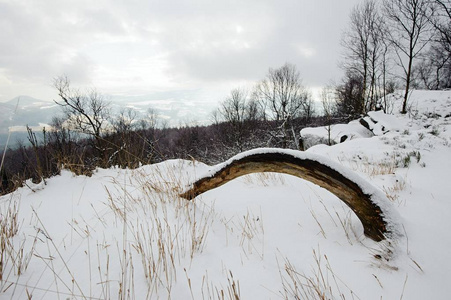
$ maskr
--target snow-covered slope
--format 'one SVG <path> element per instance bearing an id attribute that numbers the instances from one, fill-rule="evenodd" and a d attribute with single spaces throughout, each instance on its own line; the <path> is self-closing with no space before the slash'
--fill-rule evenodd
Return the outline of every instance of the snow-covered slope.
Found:
<path id="1" fill-rule="evenodd" d="M 396 112 L 401 111 L 403 92 L 397 92 L 387 96 L 387 115 L 382 111 L 374 111 L 370 112 L 364 117 L 359 120 L 352 121 L 348 124 L 338 124 L 329 126 L 310 128 L 312 127 L 304 128 L 300 132 L 304 147 L 306 149 L 319 144 L 336 144 L 354 139 L 366 138 L 376 135 L 382 135 L 388 132 L 393 131 L 399 132 L 405 129 L 408 124 L 410 119 L 421 119 L 426 123 L 422 124 L 427 127 L 432 123 L 426 119 L 451 118 L 451 91 L 429 91 L 415 90 L 410 93 L 408 104 L 408 119 Z M 440 123 L 434 125 L 439 127 Z"/>
<path id="2" fill-rule="evenodd" d="M 173 160 L 133 170 L 99 169 L 92 177 L 74 176 L 68 171 L 37 185 L 30 182 L 12 194 L 0 197 L 3 271 L 0 287 L 0 298 L 25 299 L 29 294 L 35 299 L 105 299 L 109 298 L 172 299 L 233 299 L 236 293 L 243 299 L 321 298 L 336 299 L 447 299 L 451 292 L 451 255 L 448 249 L 451 245 L 451 187 L 449 183 L 451 175 L 451 92 L 412 92 L 410 113 L 406 115 L 369 115 L 390 130 L 368 135 L 349 130 L 356 137 L 334 146 L 316 145 L 306 151 L 327 158 L 349 172 L 353 171 L 387 194 L 398 214 L 404 237 L 377 243 L 364 237 L 362 225 L 352 211 L 332 194 L 310 183 L 291 176 L 271 173 L 248 175 L 202 195 L 190 203 L 176 195 L 190 182 L 211 168 L 199 162 Z"/>

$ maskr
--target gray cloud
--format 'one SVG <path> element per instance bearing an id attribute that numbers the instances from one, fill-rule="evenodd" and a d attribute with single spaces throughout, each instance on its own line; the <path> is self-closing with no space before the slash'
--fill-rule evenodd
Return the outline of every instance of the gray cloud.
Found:
<path id="1" fill-rule="evenodd" d="M 66 73 L 74 83 L 82 85 L 93 85 L 103 92 L 116 94 L 141 93 L 163 90 L 201 89 L 207 86 L 210 91 L 217 85 L 221 87 L 259 80 L 265 75 L 269 67 L 277 67 L 288 61 L 297 65 L 306 83 L 312 85 L 321 85 L 340 75 L 337 65 L 340 51 L 339 42 L 341 31 L 346 26 L 350 8 L 360 0 L 295 1 L 291 0 L 271 1 L 209 1 L 205 0 L 187 1 L 146 1 L 142 0 L 120 1 L 26 1 L 0 2 L 0 102 L 32 90 L 32 96 L 44 98 L 53 92 L 50 86 L 53 77 Z"/>

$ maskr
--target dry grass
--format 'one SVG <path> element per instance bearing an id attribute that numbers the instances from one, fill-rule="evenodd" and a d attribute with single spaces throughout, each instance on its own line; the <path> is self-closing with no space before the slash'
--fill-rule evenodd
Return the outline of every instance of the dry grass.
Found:
<path id="1" fill-rule="evenodd" d="M 367 175 L 371 178 L 373 178 L 377 176 L 394 174 L 398 168 L 408 168 L 412 162 L 412 158 L 419 164 L 421 160 L 421 155 L 420 151 L 402 152 L 398 152 L 396 151 L 391 154 L 387 153 L 385 158 L 381 160 L 374 161 L 370 159 L 364 155 L 357 155 L 356 157 L 350 158 L 345 155 L 338 158 L 340 163 L 347 166 L 353 170 Z"/>
<path id="2" fill-rule="evenodd" d="M 272 172 L 262 172 L 260 173 L 256 173 L 244 176 L 243 175 L 244 181 L 245 183 L 251 185 L 255 185 L 267 187 L 268 186 L 276 186 L 285 185 L 286 183 L 285 179 L 283 174 L 276 173 Z"/>
<path id="3" fill-rule="evenodd" d="M 381 175 L 393 174 L 396 170 L 397 166 L 397 160 L 394 155 L 389 158 L 384 160 L 373 162 L 375 161 L 370 161 L 368 157 L 364 156 L 358 156 L 357 159 L 351 159 L 345 156 L 339 158 L 340 163 L 347 166 L 354 171 L 366 174 L 371 178 Z"/>
<path id="4" fill-rule="evenodd" d="M 421 153 L 418 151 L 412 151 L 410 152 L 395 152 L 389 155 L 388 152 L 385 159 L 378 161 L 371 161 L 367 156 L 357 156 L 357 160 L 356 158 L 351 159 L 345 156 L 340 157 L 339 160 L 343 165 L 348 165 L 353 170 L 368 175 L 371 179 L 380 176 L 389 175 L 394 176 L 399 168 L 409 168 L 413 160 L 425 168 L 425 163 L 420 163 L 421 159 Z M 397 177 L 391 186 L 383 186 L 382 188 L 388 199 L 399 204 L 403 204 L 399 197 L 400 193 L 406 189 L 407 185 L 407 181 L 405 177 L 401 178 Z"/>
<path id="5" fill-rule="evenodd" d="M 405 190 L 407 184 L 405 179 L 397 179 L 393 185 L 394 186 L 385 187 L 384 185 L 383 189 L 388 199 L 389 199 L 394 202 L 398 202 L 398 204 L 402 204 L 401 203 L 399 200 L 399 194 L 404 190 Z"/>
<path id="6" fill-rule="evenodd" d="M 313 299 L 317 300 L 336 299 L 360 299 L 338 276 L 333 270 L 327 255 L 321 255 L 320 251 L 313 249 L 313 256 L 315 264 L 310 275 L 298 271 L 288 258 L 284 258 L 284 264 L 282 268 L 279 267 L 279 271 L 282 283 L 283 289 L 280 293 L 283 299 Z"/>
<path id="7" fill-rule="evenodd" d="M 39 291 L 46 295 L 87 299 L 137 299 L 136 285 L 144 279 L 147 285 L 146 298 L 172 298 L 176 284 L 179 291 L 181 282 L 186 282 L 193 299 L 201 293 L 203 299 L 240 299 L 240 283 L 230 269 L 224 268 L 223 272 L 224 282 L 220 284 L 211 282 L 206 271 L 200 287 L 194 286 L 188 272 L 195 257 L 204 251 L 215 219 L 226 228 L 226 234 L 232 233 L 234 239 L 249 260 L 253 254 L 263 260 L 265 245 L 262 212 L 254 212 L 248 209 L 244 215 L 236 216 L 226 222 L 217 215 L 213 205 L 206 205 L 199 199 L 195 202 L 186 201 L 178 196 L 185 183 L 180 165 L 170 169 L 155 166 L 134 170 L 124 170 L 118 178 L 112 178 L 113 187 L 105 187 L 107 196 L 106 207 L 101 211 L 95 210 L 94 220 L 72 221 L 70 226 L 76 237 L 73 242 L 84 248 L 87 268 L 85 273 L 74 272 L 65 245 L 57 244 L 35 211 L 34 216 L 42 244 L 38 252 L 34 248 L 29 252 L 14 252 L 3 251 L 3 241 L 14 238 L 18 231 L 17 213 L 20 207 L 12 202 L 8 209 L 1 211 L 2 239 L 2 265 L 5 258 L 10 270 L 18 270 L 14 275 L 19 275 L 26 269 L 32 252 L 45 266 L 46 272 L 51 272 L 54 282 L 37 282 L 32 286 L 25 287 L 29 298 L 33 297 L 33 293 Z M 343 289 L 343 284 L 333 272 L 327 257 L 314 250 L 316 268 L 313 275 L 300 274 L 287 258 L 281 272 L 283 289 L 282 296 L 287 299 L 325 299 L 335 294 L 342 298 L 345 293 L 355 297 L 351 290 Z M 343 228 L 350 244 L 359 239 L 353 229 L 350 213 L 328 209 L 318 196 L 327 214 L 319 217 L 311 210 L 312 215 L 321 229 L 325 239 L 327 234 L 321 223 L 321 217 L 331 218 L 336 227 Z M 267 173 L 260 176 L 250 176 L 251 183 L 264 185 L 285 184 L 285 178 L 279 174 Z M 106 237 L 100 238 L 91 222 L 121 232 L 123 236 L 115 235 L 119 240 L 111 240 Z M 19 286 L 17 282 L 1 281 L 2 290 Z M 88 278 L 89 284 L 81 284 Z"/>
<path id="8" fill-rule="evenodd" d="M 262 260 L 264 256 L 264 230 L 261 210 L 258 216 L 254 215 L 251 211 L 248 210 L 246 215 L 238 219 L 238 223 L 237 227 L 239 228 L 238 232 L 240 232 L 239 243 L 245 255 L 247 256 L 251 255 L 255 252 Z"/>
<path id="9" fill-rule="evenodd" d="M 203 300 L 211 300 L 215 299 L 220 300 L 237 300 L 241 299 L 240 285 L 239 280 L 235 280 L 235 279 L 231 270 L 225 270 L 226 274 L 227 282 L 225 287 L 222 285 L 214 284 L 210 281 L 208 276 L 208 272 L 203 276 L 202 281 L 201 292 Z"/>
<path id="10" fill-rule="evenodd" d="M 70 244 L 79 243 L 77 247 L 88 247 L 85 251 L 87 268 L 85 275 L 79 272 L 75 273 L 70 261 L 75 252 L 67 258 L 67 244 L 56 244 L 35 210 L 34 212 L 36 238 L 40 244 L 39 250 L 32 247 L 31 251 L 25 251 L 25 240 L 19 245 L 12 241 L 19 231 L 18 213 L 19 209 L 18 202 L 11 201 L 0 207 L 1 242 L 0 273 L 0 287 L 2 291 L 19 287 L 26 291 L 28 298 L 32 298 L 35 292 L 46 295 L 54 295 L 85 299 L 135 299 L 135 277 L 138 273 L 143 275 L 147 284 L 146 298 L 162 297 L 170 299 L 175 284 L 180 277 L 180 271 L 185 265 L 190 265 L 195 256 L 204 249 L 215 215 L 214 206 L 208 206 L 200 202 L 195 203 L 179 198 L 178 193 L 184 188 L 180 165 L 173 168 L 162 170 L 157 167 L 152 168 L 150 175 L 142 169 L 131 171 L 124 171 L 124 178 L 112 178 L 114 188 L 105 187 L 107 196 L 106 210 L 95 212 L 95 219 L 89 222 L 72 219 L 69 225 L 75 237 L 70 234 Z M 45 274 L 48 279 L 53 277 L 53 282 L 44 282 L 40 279 L 33 285 L 28 286 L 10 280 L 14 274 L 16 280 L 26 269 L 32 257 L 38 258 L 44 266 L 41 277 Z M 113 242 L 107 239 L 100 240 L 93 234 L 95 230 L 90 223 L 94 221 L 104 227 L 115 228 L 122 231 L 122 238 Z M 239 285 L 230 271 L 227 275 L 230 286 L 217 288 L 218 299 L 239 299 Z M 250 215 L 243 225 L 243 235 L 250 234 L 253 229 Z M 89 278 L 89 286 L 80 284 L 80 278 Z"/>
<path id="11" fill-rule="evenodd" d="M 30 262 L 36 242 L 36 237 L 31 237 L 32 241 L 30 243 L 25 236 L 20 239 L 16 238 L 19 232 L 20 226 L 18 216 L 20 205 L 19 206 L 20 201 L 15 198 L 14 194 L 11 194 L 10 198 L 5 202 L 0 204 L 0 292 L 4 292 L 14 285 L 15 288 L 14 282 L 11 282 L 12 275 L 18 278 L 25 273 Z"/>
<path id="12" fill-rule="evenodd" d="M 128 236 L 131 241 L 131 246 L 139 256 L 148 287 L 147 294 L 149 298 L 155 295 L 163 293 L 170 299 L 174 284 L 179 276 L 178 271 L 184 263 L 192 261 L 195 255 L 203 251 L 215 214 L 213 207 L 209 207 L 200 203 L 189 202 L 178 197 L 178 193 L 183 187 L 180 181 L 180 176 L 176 168 L 163 172 L 157 168 L 153 168 L 152 173 L 147 175 L 142 169 L 131 173 L 132 183 L 126 185 L 115 182 L 118 188 L 116 192 L 109 191 L 109 203 L 111 209 L 126 225 Z M 127 185 L 139 188 L 139 193 L 127 190 Z"/>
<path id="13" fill-rule="evenodd" d="M 337 228 L 341 228 L 343 231 L 350 245 L 352 245 L 357 242 L 360 242 L 361 236 L 356 231 L 355 224 L 353 221 L 353 216 L 355 216 L 351 209 L 342 203 L 340 203 L 338 207 L 334 206 L 326 205 L 323 198 L 313 189 L 311 189 L 312 193 L 316 195 L 317 201 L 319 201 L 324 212 L 320 209 L 309 208 L 310 213 L 315 222 L 318 226 L 320 231 L 318 232 L 327 240 L 328 233 L 325 228 L 330 228 L 330 226 L 324 226 L 323 223 L 326 219 L 330 219 L 331 223 Z"/>

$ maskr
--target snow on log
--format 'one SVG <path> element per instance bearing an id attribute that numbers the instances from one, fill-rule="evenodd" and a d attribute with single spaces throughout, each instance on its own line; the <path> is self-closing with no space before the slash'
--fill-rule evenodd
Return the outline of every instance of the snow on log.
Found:
<path id="1" fill-rule="evenodd" d="M 399 217 L 394 209 L 392 204 L 382 192 L 353 172 L 321 156 L 305 152 L 284 149 L 262 148 L 241 153 L 224 162 L 213 167 L 196 181 L 184 192 L 180 196 L 186 199 L 191 200 L 205 192 L 218 187 L 238 177 L 252 173 L 269 172 L 274 172 L 292 175 L 309 181 L 329 191 L 335 195 L 350 207 L 361 221 L 366 236 L 376 241 L 380 241 L 399 233 L 397 221 Z"/>

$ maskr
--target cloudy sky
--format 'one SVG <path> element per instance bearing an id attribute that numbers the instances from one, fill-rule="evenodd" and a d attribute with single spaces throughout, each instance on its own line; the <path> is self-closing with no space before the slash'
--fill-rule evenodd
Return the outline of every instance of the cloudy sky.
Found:
<path id="1" fill-rule="evenodd" d="M 100 92 L 110 95 L 146 95 L 158 93 L 163 99 L 165 94 L 182 97 L 185 93 L 204 101 L 221 101 L 233 87 L 249 86 L 264 77 L 270 67 L 278 67 L 287 62 L 296 64 L 306 85 L 317 88 L 342 75 L 337 65 L 341 50 L 339 42 L 342 31 L 346 28 L 350 10 L 360 0 L 192 0 L 162 1 L 140 0 L 0 0 L 0 101 L 6 101 L 19 95 L 28 95 L 36 98 L 52 100 L 56 98 L 51 79 L 66 74 L 74 85 L 96 87 Z"/>

